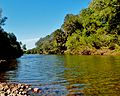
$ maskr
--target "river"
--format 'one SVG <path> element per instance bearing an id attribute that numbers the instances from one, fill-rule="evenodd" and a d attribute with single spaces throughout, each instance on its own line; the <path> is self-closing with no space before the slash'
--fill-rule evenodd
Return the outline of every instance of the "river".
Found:
<path id="1" fill-rule="evenodd" d="M 0 73 L 0 78 L 1 82 L 5 82 L 24 83 L 30 84 L 34 87 L 38 87 L 42 89 L 43 90 L 49 90 L 49 92 L 57 92 L 58 96 L 77 96 L 75 95 L 70 95 L 73 94 L 78 94 L 78 96 L 99 96 L 97 95 L 104 96 L 119 96 L 120 92 L 120 57 L 118 56 L 86 56 L 68 55 L 24 55 L 16 61 L 9 66 L 13 66 L 11 67 L 5 68 L 1 68 Z M 6 70 L 1 70 L 4 69 Z"/>

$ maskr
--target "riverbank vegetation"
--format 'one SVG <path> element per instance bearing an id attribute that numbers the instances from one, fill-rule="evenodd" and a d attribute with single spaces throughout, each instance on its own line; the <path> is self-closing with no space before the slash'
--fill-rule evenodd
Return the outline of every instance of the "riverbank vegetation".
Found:
<path id="1" fill-rule="evenodd" d="M 97 54 L 101 55 L 114 54 L 119 54 L 120 50 L 120 18 L 119 20 L 120 14 L 120 2 L 117 0 L 92 0 L 87 9 L 82 9 L 79 14 L 76 15 L 72 14 L 67 14 L 65 17 L 64 22 L 61 26 L 61 28 L 56 30 L 51 34 L 43 38 L 40 38 L 39 41 L 36 42 L 36 48 L 26 51 L 26 53 L 30 53 L 47 54 L 75 54 L 92 55 Z"/>
<path id="2" fill-rule="evenodd" d="M 21 48 L 20 44 L 17 40 L 16 36 L 12 33 L 8 33 L 5 31 L 4 30 L 2 27 L 4 24 L 5 26 L 5 22 L 7 18 L 8 17 L 3 17 L 2 19 L 1 13 L 3 12 L 0 12 L 0 60 L 4 59 L 2 60 L 11 59 L 15 59 L 23 55 L 23 50 Z"/>

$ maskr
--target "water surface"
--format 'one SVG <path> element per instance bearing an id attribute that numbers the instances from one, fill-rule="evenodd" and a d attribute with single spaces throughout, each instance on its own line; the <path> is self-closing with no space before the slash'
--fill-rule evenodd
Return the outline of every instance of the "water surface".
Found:
<path id="1" fill-rule="evenodd" d="M 17 60 L 18 61 L 11 64 L 14 65 L 14 69 L 12 66 L 12 69 L 8 67 L 7 70 L 0 71 L 0 80 L 5 82 L 14 82 L 18 83 L 19 82 L 31 84 L 34 87 L 38 87 L 44 90 L 44 89 L 48 89 L 52 91 L 60 93 L 59 94 L 59 96 L 69 96 L 72 94 L 81 94 L 87 96 L 101 95 L 102 96 L 119 96 L 120 92 L 120 57 L 118 56 L 82 56 L 66 55 L 68 56 L 62 55 L 25 55 L 23 56 Z"/>

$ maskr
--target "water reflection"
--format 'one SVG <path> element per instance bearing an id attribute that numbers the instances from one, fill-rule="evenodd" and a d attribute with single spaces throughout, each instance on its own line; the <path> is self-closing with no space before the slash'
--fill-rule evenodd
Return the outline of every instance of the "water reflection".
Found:
<path id="1" fill-rule="evenodd" d="M 75 93 L 84 93 L 86 95 L 91 95 L 89 96 L 98 95 L 109 95 L 115 96 L 120 94 L 120 69 L 120 65 L 119 63 L 120 59 L 119 57 L 105 56 L 65 56 L 65 67 L 66 69 L 64 73 L 64 76 L 69 83 L 69 84 L 70 85 L 66 86 L 70 93 L 70 94 Z"/>
<path id="2" fill-rule="evenodd" d="M 9 79 L 15 77 L 16 74 L 12 74 L 12 72 L 14 72 L 15 70 L 17 70 L 18 62 L 17 60 L 9 60 L 9 61 L 5 61 L 5 62 L 0 63 L 0 82 L 5 82 L 8 81 Z M 9 75 L 8 72 L 9 72 Z M 11 73 L 11 74 L 10 73 Z M 11 75 L 12 74 L 12 75 Z M 12 76 L 12 77 L 11 77 Z"/>
<path id="3" fill-rule="evenodd" d="M 83 94 L 86 96 L 99 96 L 97 95 L 105 96 L 103 95 L 119 96 L 120 92 L 120 65 L 120 57 L 118 56 L 75 56 L 51 55 L 25 55 L 18 59 L 21 61 L 19 62 L 15 60 L 7 64 L 2 64 L 0 67 L 0 80 L 3 81 L 13 81 L 32 84 L 32 85 L 36 87 L 37 86 L 41 88 L 47 90 L 45 89 L 53 90 L 49 92 L 58 91 L 61 93 L 68 94 L 67 96 L 77 96 L 75 95 L 70 95 L 73 94 L 78 94 L 78 96 L 82 96 Z M 65 96 L 67 95 L 62 95 Z"/>

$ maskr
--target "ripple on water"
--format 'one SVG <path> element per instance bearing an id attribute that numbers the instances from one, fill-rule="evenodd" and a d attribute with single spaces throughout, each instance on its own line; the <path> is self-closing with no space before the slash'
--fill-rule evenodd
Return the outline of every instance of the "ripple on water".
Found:
<path id="1" fill-rule="evenodd" d="M 30 84 L 34 87 L 38 87 L 42 90 L 40 94 L 55 94 L 53 95 L 58 94 L 55 96 L 58 96 L 62 94 L 66 96 L 73 96 L 76 94 L 79 96 L 85 95 L 92 96 L 96 96 L 100 95 L 102 96 L 106 95 L 119 96 L 120 92 L 120 57 L 118 56 L 82 56 L 66 55 L 68 56 L 62 55 L 25 55 L 18 59 L 19 62 L 12 63 L 13 66 L 11 71 L 11 68 L 8 68 L 9 70 L 2 71 L 0 74 L 0 78 L 2 81 L 13 82 L 17 82 Z"/>

